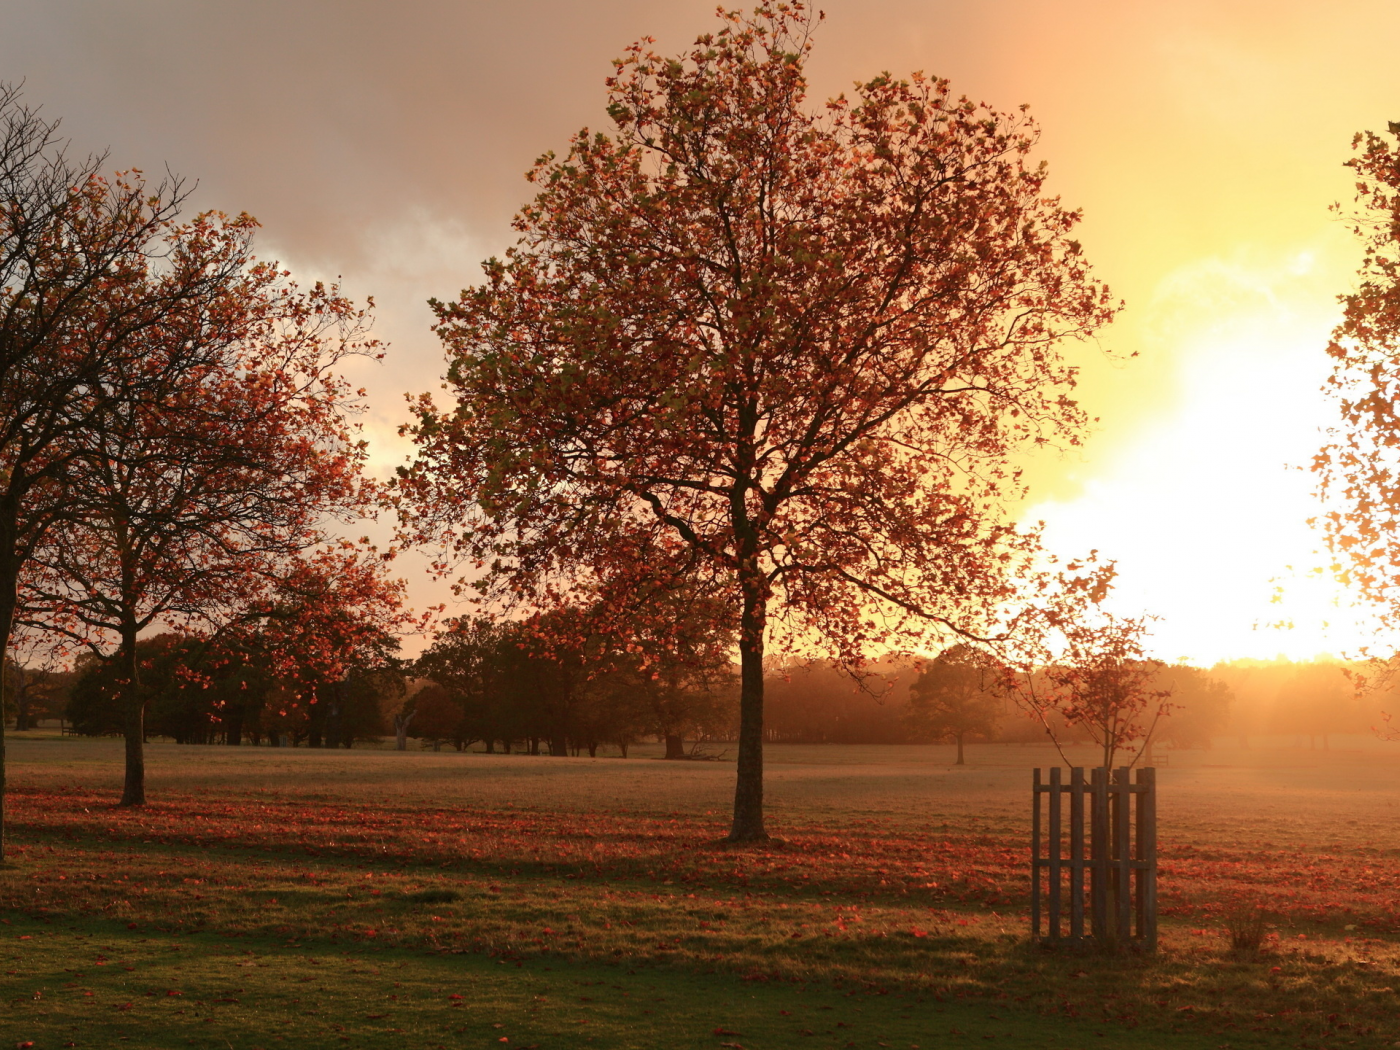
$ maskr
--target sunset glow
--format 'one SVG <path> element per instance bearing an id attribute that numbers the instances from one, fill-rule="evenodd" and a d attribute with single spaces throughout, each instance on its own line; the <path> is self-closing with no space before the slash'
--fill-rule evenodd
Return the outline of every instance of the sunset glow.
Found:
<path id="1" fill-rule="evenodd" d="M 832 3 L 810 69 L 817 99 L 884 69 L 946 75 L 956 91 L 1008 108 L 1027 102 L 1043 129 L 1039 155 L 1051 165 L 1051 190 L 1085 213 L 1084 250 L 1128 307 L 1101 342 L 1117 361 L 1085 353 L 1081 396 L 1101 423 L 1082 449 L 1029 462 L 1028 518 L 1045 518 L 1053 544 L 1066 555 L 1093 548 L 1119 563 L 1118 608 L 1158 615 L 1158 655 L 1196 660 L 1349 651 L 1360 641 L 1330 584 L 1306 576 L 1320 561 L 1307 520 L 1316 510 L 1306 469 L 1330 410 L 1319 394 L 1325 339 L 1338 317 L 1335 297 L 1353 282 L 1358 251 L 1327 206 L 1351 196 L 1344 162 L 1352 133 L 1396 117 L 1400 78 L 1387 47 L 1400 31 L 1400 11 L 1390 4 L 1147 4 Z M 57 15 L 38 3 L 9 5 L 29 31 L 0 41 L 0 59 L 84 149 L 113 143 L 115 163 L 163 161 L 201 177 L 200 204 L 253 211 L 265 224 L 264 248 L 307 276 L 344 275 L 350 293 L 377 297 L 380 333 L 393 347 L 387 368 L 359 367 L 355 378 L 371 388 L 371 464 L 385 473 L 404 458 L 402 395 L 435 388 L 443 363 L 423 302 L 477 281 L 477 261 L 509 246 L 508 218 L 530 192 L 520 173 L 579 126 L 606 127 L 601 101 L 608 60 L 645 32 L 670 49 L 692 38 L 712 11 L 702 0 L 668 5 L 523 5 L 479 19 L 470 6 L 413 3 L 393 22 L 358 16 L 315 17 L 316 3 L 279 12 L 277 33 L 258 30 L 272 9 L 203 10 L 135 32 L 144 15 L 120 31 L 100 7 L 58 32 Z M 254 76 L 235 94 L 225 89 L 236 53 L 176 45 L 230 34 L 248 41 Z M 141 73 L 158 62 L 182 88 L 178 96 L 152 90 Z M 442 589 L 411 571 L 418 601 L 439 600 Z M 314 129 L 295 124 L 307 106 L 318 113 Z M 529 82 L 514 74 L 528 53 Z M 331 36 L 309 50 L 298 41 Z M 331 99 L 365 100 L 368 110 Z"/>

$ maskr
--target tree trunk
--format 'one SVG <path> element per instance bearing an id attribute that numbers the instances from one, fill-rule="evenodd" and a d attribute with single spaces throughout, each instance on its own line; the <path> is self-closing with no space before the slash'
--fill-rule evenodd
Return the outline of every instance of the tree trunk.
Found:
<path id="1" fill-rule="evenodd" d="M 681 760 L 685 758 L 684 743 L 683 736 L 675 734 L 665 734 L 665 760 Z"/>
<path id="2" fill-rule="evenodd" d="M 957 754 L 956 765 L 964 765 L 964 734 L 959 733 L 956 737 L 957 749 Z"/>
<path id="3" fill-rule="evenodd" d="M 549 740 L 549 754 L 553 757 L 568 757 L 567 743 L 563 735 L 551 736 Z"/>
<path id="4" fill-rule="evenodd" d="M 739 643 L 741 662 L 740 722 L 733 823 L 729 837 L 730 842 L 760 842 L 769 839 L 764 822 L 763 799 L 763 711 L 764 691 L 763 668 L 766 621 L 766 583 L 751 567 L 746 572 L 744 563 L 751 563 L 752 555 L 741 555 L 741 583 L 743 602 Z"/>
<path id="5" fill-rule="evenodd" d="M 628 757 L 628 751 L 629 743 L 627 739 L 624 737 L 618 740 L 618 745 L 621 753 L 621 757 L 625 759 Z"/>
<path id="6" fill-rule="evenodd" d="M 335 748 L 340 745 L 342 736 L 342 705 L 343 681 L 328 685 L 327 709 L 324 732 L 326 748 Z"/>
<path id="7" fill-rule="evenodd" d="M 396 733 L 396 750 L 406 751 L 407 746 L 406 741 L 409 726 L 416 712 L 411 712 L 405 717 L 402 713 L 394 715 L 394 725 Z"/>
<path id="8" fill-rule="evenodd" d="M 596 740 L 590 740 L 587 745 L 590 758 L 596 758 L 597 754 L 598 744 Z"/>
<path id="9" fill-rule="evenodd" d="M 485 742 L 485 753 L 490 754 L 495 753 L 495 743 L 494 739 L 487 739 Z"/>
<path id="10" fill-rule="evenodd" d="M 124 681 L 122 695 L 125 712 L 125 777 L 123 794 L 119 804 L 123 806 L 140 806 L 145 804 L 144 765 L 144 701 L 140 689 L 136 648 L 137 630 L 133 623 L 123 626 L 121 646 L 117 658 L 119 662 L 118 673 Z"/>

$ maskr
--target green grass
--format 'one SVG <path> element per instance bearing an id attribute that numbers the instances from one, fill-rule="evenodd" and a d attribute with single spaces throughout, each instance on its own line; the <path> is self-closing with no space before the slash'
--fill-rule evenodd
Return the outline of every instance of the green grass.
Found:
<path id="1" fill-rule="evenodd" d="M 113 805 L 120 778 L 119 742 L 21 739 L 12 746 L 12 861 L 0 871 L 0 1050 L 30 1041 L 37 1047 L 470 1047 L 908 1047 L 1381 1048 L 1400 1038 L 1399 852 L 1393 828 L 1400 773 L 1384 752 L 1322 755 L 1258 751 L 1234 766 L 1180 760 L 1163 773 L 1163 950 L 1152 958 L 1047 953 L 1025 941 L 1026 765 L 1050 760 L 1032 748 L 982 749 L 968 770 L 936 764 L 939 748 L 772 748 L 769 761 L 775 827 L 787 842 L 764 849 L 725 848 L 722 800 L 733 769 L 722 764 L 380 752 L 151 747 L 151 806 L 123 811 Z M 1279 913 L 1269 951 L 1250 957 L 1228 952 L 1218 908 L 1236 900 L 1269 900 Z"/>
<path id="2" fill-rule="evenodd" d="M 0 1018 L 6 1045 L 32 1041 L 36 1050 L 63 1047 L 223 1048 L 463 1047 L 614 1048 L 770 1048 L 994 1046 L 1032 1050 L 1130 1045 L 1145 1048 L 1217 1048 L 1219 1036 L 1165 1033 L 1048 1016 L 996 998 L 952 998 L 815 983 L 761 982 L 664 966 L 591 965 L 559 960 L 500 960 L 470 952 L 444 955 L 393 949 L 338 949 L 323 943 L 280 944 L 208 934 L 152 937 L 96 923 L 84 926 L 10 920 L 0 950 L 6 1000 Z M 1254 1037 L 1230 1041 L 1235 1048 L 1271 1045 Z"/>

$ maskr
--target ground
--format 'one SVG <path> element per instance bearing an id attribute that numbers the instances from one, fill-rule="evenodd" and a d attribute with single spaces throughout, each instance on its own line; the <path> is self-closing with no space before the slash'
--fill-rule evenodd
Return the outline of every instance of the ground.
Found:
<path id="1" fill-rule="evenodd" d="M 120 742 L 34 733 L 9 738 L 11 862 L 0 871 L 0 1046 L 64 1047 L 541 1047 L 1048 1047 L 1388 1047 L 1400 1045 L 1400 748 L 1357 738 L 1318 752 L 1282 740 L 1168 755 L 1160 770 L 1162 950 L 1154 957 L 1084 955 L 1033 948 L 1027 938 L 1030 769 L 1057 761 L 1046 747 L 970 747 L 968 767 L 951 767 L 951 747 L 769 747 L 770 848 L 724 846 L 732 762 L 663 763 L 645 747 L 626 760 L 366 750 L 338 751 L 150 745 L 149 807 L 119 810 Z M 1231 913 L 1263 905 L 1274 926 L 1261 953 L 1232 953 L 1223 929 Z"/>

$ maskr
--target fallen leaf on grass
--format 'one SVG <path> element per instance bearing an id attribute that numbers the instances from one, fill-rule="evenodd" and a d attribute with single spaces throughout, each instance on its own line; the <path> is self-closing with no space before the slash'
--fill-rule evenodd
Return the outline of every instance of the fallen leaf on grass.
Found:
<path id="1" fill-rule="evenodd" d="M 735 1031 L 725 1029 L 721 1027 L 714 1028 L 713 1034 L 717 1036 L 741 1036 L 742 1033 Z"/>

